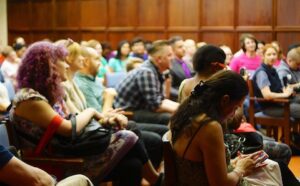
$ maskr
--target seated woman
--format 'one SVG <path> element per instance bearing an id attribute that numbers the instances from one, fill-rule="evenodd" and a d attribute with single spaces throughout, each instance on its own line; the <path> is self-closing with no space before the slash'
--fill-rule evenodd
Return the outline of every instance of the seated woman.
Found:
<path id="1" fill-rule="evenodd" d="M 242 77 L 234 72 L 230 71 L 220 71 L 215 74 L 206 81 L 198 84 L 195 88 L 192 93 L 180 106 L 171 119 L 170 126 L 172 143 L 176 156 L 176 168 L 178 185 L 209 185 L 213 186 L 218 185 L 223 185 L 230 186 L 247 184 L 243 176 L 248 176 L 255 170 L 259 170 L 263 164 L 256 155 L 264 153 L 261 151 L 248 155 L 244 155 L 240 156 L 231 162 L 232 170 L 227 170 L 227 166 L 230 162 L 230 154 L 224 144 L 223 137 L 223 132 L 222 125 L 228 118 L 233 116 L 237 108 L 241 106 L 248 92 L 248 88 L 246 83 Z"/>
<path id="2" fill-rule="evenodd" d="M 202 47 L 197 49 L 196 53 L 194 54 L 193 63 L 193 69 L 194 69 L 196 73 L 194 77 L 187 79 L 183 80 L 181 84 L 179 90 L 178 102 L 183 102 L 191 93 L 191 92 L 196 85 L 201 81 L 205 81 L 207 79 L 212 75 L 218 71 L 223 69 L 226 67 L 225 62 L 226 56 L 223 50 L 218 47 L 211 45 L 205 45 Z"/>
<path id="3" fill-rule="evenodd" d="M 128 58 L 129 58 L 130 48 L 129 42 L 125 40 L 118 42 L 117 53 L 115 57 L 110 59 L 109 62 L 109 67 L 110 67 L 112 72 L 126 72 L 126 66 Z"/>
<path id="4" fill-rule="evenodd" d="M 54 136 L 50 142 L 55 139 L 59 142 L 61 138 L 69 139 L 81 134 L 89 124 L 92 119 L 101 120 L 102 126 L 108 126 L 112 124 L 117 124 L 118 128 L 123 129 L 127 124 L 127 118 L 121 114 L 113 113 L 108 113 L 102 114 L 91 108 L 86 109 L 77 115 L 75 119 L 76 126 L 71 120 L 63 118 L 69 114 L 63 98 L 64 94 L 60 82 L 66 80 L 66 73 L 68 66 L 64 60 L 67 54 L 65 48 L 54 45 L 48 42 L 37 42 L 30 46 L 23 59 L 17 77 L 19 89 L 14 101 L 13 109 L 11 115 L 15 128 L 23 143 L 21 144 L 22 148 L 33 149 L 37 150 L 37 146 L 45 131 L 51 125 L 59 125 Z M 85 153 L 84 157 L 79 155 L 85 159 L 84 172 L 80 173 L 87 175 L 94 183 L 98 183 L 102 180 L 119 180 L 121 185 L 140 185 L 142 174 L 152 185 L 160 181 L 158 173 L 154 170 L 146 152 L 135 134 L 127 130 L 118 130 L 117 132 L 112 133 L 103 152 L 95 153 L 96 149 L 89 151 L 78 153 Z M 56 149 L 43 148 L 42 153 L 58 156 L 65 156 L 67 155 L 57 153 Z M 77 170 L 65 170 L 71 174 L 76 173 Z"/>
<path id="5" fill-rule="evenodd" d="M 253 78 L 253 82 L 254 92 L 255 96 L 269 99 L 280 98 L 290 98 L 290 116 L 299 119 L 300 117 L 300 104 L 298 96 L 293 96 L 293 87 L 288 85 L 285 87 L 282 86 L 281 82 L 276 70 L 273 66 L 276 63 L 278 54 L 277 48 L 270 44 L 267 44 L 263 49 L 263 62 L 259 68 L 255 72 Z M 283 108 L 281 104 L 260 103 L 263 112 L 268 115 L 275 116 L 283 116 Z"/>

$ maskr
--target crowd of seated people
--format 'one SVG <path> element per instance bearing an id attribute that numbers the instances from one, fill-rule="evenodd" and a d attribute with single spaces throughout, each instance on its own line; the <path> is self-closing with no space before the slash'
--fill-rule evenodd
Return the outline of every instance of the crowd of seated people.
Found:
<path id="1" fill-rule="evenodd" d="M 201 82 L 205 82 L 214 74 L 219 71 L 231 70 L 238 73 L 244 72 L 244 79 L 252 78 L 257 96 L 267 98 L 289 98 L 291 102 L 291 116 L 298 119 L 298 110 L 299 99 L 295 92 L 299 91 L 300 83 L 300 45 L 292 45 L 285 58 L 277 41 L 259 47 L 258 42 L 253 34 L 242 34 L 240 39 L 241 43 L 241 50 L 233 56 L 230 48 L 223 44 L 216 46 L 205 43 L 197 48 L 195 42 L 190 39 L 184 40 L 179 35 L 166 40 L 160 40 L 149 43 L 145 48 L 145 41 L 139 37 L 135 38 L 131 41 L 122 40 L 114 52 L 108 43 L 95 40 L 83 41 L 80 44 L 69 39 L 63 39 L 56 42 L 40 42 L 27 46 L 24 39 L 18 37 L 12 47 L 1 48 L 1 71 L 3 81 L 11 81 L 17 93 L 12 104 L 11 118 L 17 125 L 17 129 L 33 135 L 33 130 L 38 131 L 38 135 L 34 134 L 35 139 L 41 138 L 43 132 L 52 121 L 53 117 L 60 117 L 60 122 L 64 124 L 57 131 L 58 135 L 70 137 L 72 129 L 71 121 L 66 117 L 71 113 L 76 113 L 77 126 L 76 130 L 78 134 L 88 123 L 93 118 L 103 121 L 103 126 L 119 123 L 123 130 L 119 130 L 112 134 L 112 140 L 116 136 L 125 141 L 124 146 L 116 147 L 109 143 L 107 151 L 114 148 L 116 153 L 113 165 L 108 163 L 103 165 L 111 168 L 106 172 L 96 166 L 102 166 L 102 158 L 107 158 L 100 153 L 98 157 L 89 158 L 91 169 L 97 171 L 92 174 L 88 171 L 78 173 L 86 175 L 95 183 L 105 180 L 118 180 L 121 185 L 139 185 L 143 177 L 151 184 L 160 184 L 164 176 L 157 171 L 161 165 L 162 155 L 162 142 L 161 138 L 168 129 L 167 125 L 174 128 L 174 114 L 180 115 L 177 110 L 184 101 L 189 98 L 193 89 Z M 285 164 L 289 163 L 291 156 L 291 150 L 289 146 L 272 141 L 264 141 L 264 149 L 271 159 L 283 159 Z M 1 114 L 6 115 L 11 103 L 7 89 L 4 84 L 0 84 Z M 115 88 L 106 88 L 106 73 L 126 73 L 125 77 L 119 81 Z M 237 175 L 241 181 L 240 177 L 253 171 L 250 164 L 246 163 L 248 167 L 244 167 L 230 174 L 226 183 L 237 182 L 233 175 Z M 270 116 L 277 116 L 282 115 L 282 108 L 278 105 L 260 105 L 263 111 Z M 41 114 L 32 114 L 25 110 L 30 107 L 38 109 Z M 129 179 L 127 170 L 131 165 L 136 170 L 131 173 L 135 179 Z M 211 185 L 222 183 L 209 177 L 205 181 Z M 177 139 L 171 138 L 175 146 L 174 153 L 179 154 Z M 132 115 L 129 122 L 123 115 L 124 111 L 129 111 Z M 42 70 L 38 63 L 45 66 L 45 60 L 50 74 Z M 127 154 L 119 155 L 126 144 L 128 148 Z M 226 119 L 217 121 L 222 124 Z M 43 84 L 42 78 L 48 78 Z M 270 148 L 276 147 L 276 152 Z M 245 101 L 240 98 L 241 104 Z M 32 142 L 31 146 L 38 145 Z M 175 138 L 181 139 L 179 135 Z"/>

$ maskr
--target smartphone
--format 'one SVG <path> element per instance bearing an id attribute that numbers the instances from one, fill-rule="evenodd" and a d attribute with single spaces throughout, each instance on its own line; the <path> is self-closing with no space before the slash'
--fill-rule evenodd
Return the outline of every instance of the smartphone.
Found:
<path id="1" fill-rule="evenodd" d="M 264 152 L 262 152 L 255 160 L 258 162 L 255 164 L 259 164 L 258 165 L 262 163 L 267 159 L 269 158 L 268 154 L 267 154 Z"/>
<path id="2" fill-rule="evenodd" d="M 246 72 L 245 68 L 241 68 L 239 73 L 240 73 L 241 76 L 244 76 Z"/>

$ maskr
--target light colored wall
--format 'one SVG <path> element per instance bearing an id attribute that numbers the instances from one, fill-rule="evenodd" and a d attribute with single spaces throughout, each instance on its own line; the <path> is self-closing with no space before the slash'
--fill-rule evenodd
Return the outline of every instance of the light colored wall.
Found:
<path id="1" fill-rule="evenodd" d="M 7 0 L 0 0 L 0 47 L 1 45 L 3 46 L 7 45 L 8 40 L 7 25 Z"/>

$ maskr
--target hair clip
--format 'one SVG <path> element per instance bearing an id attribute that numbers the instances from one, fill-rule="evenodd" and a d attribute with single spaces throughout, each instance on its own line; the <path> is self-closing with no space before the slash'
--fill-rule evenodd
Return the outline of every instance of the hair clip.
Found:
<path id="1" fill-rule="evenodd" d="M 227 66 L 223 63 L 219 62 L 212 62 L 211 65 L 219 69 L 225 69 L 226 67 Z"/>
<path id="2" fill-rule="evenodd" d="M 200 96 L 208 86 L 209 85 L 206 85 L 204 81 L 201 80 L 195 87 L 191 93 L 192 96 Z"/>

